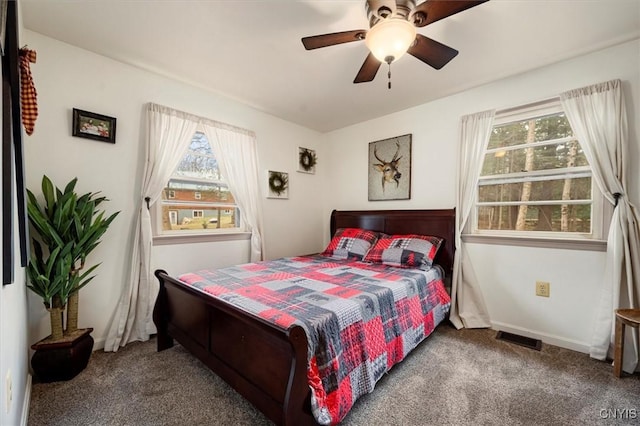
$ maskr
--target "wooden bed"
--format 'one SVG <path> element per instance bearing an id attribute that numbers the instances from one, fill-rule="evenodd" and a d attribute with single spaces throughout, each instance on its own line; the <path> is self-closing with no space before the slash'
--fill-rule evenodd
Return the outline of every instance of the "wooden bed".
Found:
<path id="1" fill-rule="evenodd" d="M 172 347 L 174 339 L 198 358 L 276 424 L 291 425 L 316 424 L 310 408 L 310 392 L 307 381 L 307 338 L 302 327 L 295 325 L 285 331 L 258 317 L 212 297 L 208 296 L 170 276 L 164 270 L 157 270 L 155 274 L 161 284 L 153 315 L 157 330 L 157 347 L 159 351 Z M 452 274 L 455 245 L 455 209 L 432 210 L 332 211 L 330 224 L 331 236 L 339 228 L 355 227 L 393 234 L 417 234 L 437 236 L 445 239 L 434 261 L 444 268 L 447 284 Z"/>

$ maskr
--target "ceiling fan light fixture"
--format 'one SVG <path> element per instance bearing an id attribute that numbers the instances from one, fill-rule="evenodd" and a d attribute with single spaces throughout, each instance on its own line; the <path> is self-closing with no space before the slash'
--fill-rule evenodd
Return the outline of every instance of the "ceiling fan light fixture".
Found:
<path id="1" fill-rule="evenodd" d="M 374 56 L 381 62 L 391 63 L 397 60 L 405 54 L 416 38 L 416 30 L 413 24 L 402 18 L 392 17 L 380 21 L 367 32 L 365 40 L 365 44 Z"/>

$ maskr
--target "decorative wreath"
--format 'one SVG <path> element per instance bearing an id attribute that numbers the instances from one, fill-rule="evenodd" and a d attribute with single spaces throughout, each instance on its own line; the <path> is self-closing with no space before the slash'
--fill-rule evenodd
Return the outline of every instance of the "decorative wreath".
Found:
<path id="1" fill-rule="evenodd" d="M 270 191 L 278 196 L 282 195 L 286 191 L 288 187 L 288 178 L 287 173 L 271 171 L 269 174 L 269 183 L 268 181 Z"/>
<path id="2" fill-rule="evenodd" d="M 302 169 L 307 172 L 311 171 L 316 166 L 317 162 L 317 157 L 315 151 L 305 148 L 300 148 L 299 155 L 299 164 Z"/>

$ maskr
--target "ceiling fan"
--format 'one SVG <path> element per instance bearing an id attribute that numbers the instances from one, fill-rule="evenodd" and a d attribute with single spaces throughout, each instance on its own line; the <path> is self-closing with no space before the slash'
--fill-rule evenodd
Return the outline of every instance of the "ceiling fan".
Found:
<path id="1" fill-rule="evenodd" d="M 436 69 L 440 69 L 458 54 L 457 50 L 417 33 L 416 29 L 476 6 L 489 0 L 427 0 L 417 5 L 415 0 L 367 0 L 365 4 L 370 30 L 361 29 L 306 37 L 302 38 L 303 47 L 309 50 L 351 42 L 364 40 L 370 51 L 354 80 L 354 83 L 368 82 L 374 79 L 382 63 L 386 62 L 389 66 L 389 80 L 391 63 L 399 59 L 404 53 L 408 53 Z M 390 80 L 387 87 L 391 88 Z"/>

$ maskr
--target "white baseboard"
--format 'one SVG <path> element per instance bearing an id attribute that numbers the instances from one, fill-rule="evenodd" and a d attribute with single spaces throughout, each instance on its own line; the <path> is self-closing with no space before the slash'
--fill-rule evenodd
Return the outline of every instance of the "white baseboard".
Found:
<path id="1" fill-rule="evenodd" d="M 499 330 L 520 335 L 531 338 L 538 339 L 545 343 L 583 353 L 589 354 L 590 345 L 585 342 L 581 342 L 550 334 L 502 323 L 498 322 L 492 321 L 492 329 Z"/>
<path id="2" fill-rule="evenodd" d="M 102 350 L 104 349 L 106 340 L 105 338 L 102 338 L 98 339 L 94 339 L 94 344 L 93 351 Z"/>
<path id="3" fill-rule="evenodd" d="M 25 386 L 25 390 L 24 394 L 22 411 L 21 420 L 20 422 L 21 426 L 27 426 L 28 422 L 30 405 L 30 398 L 32 386 L 32 374 L 27 374 Z"/>

